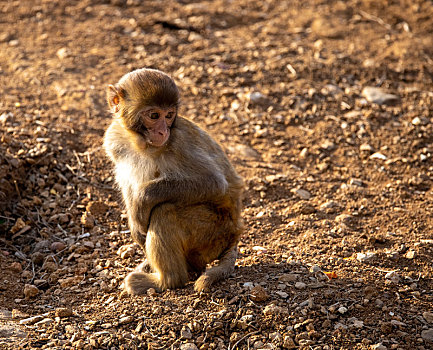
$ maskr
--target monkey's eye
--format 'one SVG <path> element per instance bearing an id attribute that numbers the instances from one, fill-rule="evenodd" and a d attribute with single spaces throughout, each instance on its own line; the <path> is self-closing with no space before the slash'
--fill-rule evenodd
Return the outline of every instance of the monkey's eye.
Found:
<path id="1" fill-rule="evenodd" d="M 159 113 L 155 112 L 151 112 L 153 113 L 150 113 L 150 118 L 153 119 L 158 119 L 159 117 Z"/>
<path id="2" fill-rule="evenodd" d="M 167 119 L 171 119 L 175 117 L 175 113 L 173 112 L 169 112 L 166 117 Z"/>

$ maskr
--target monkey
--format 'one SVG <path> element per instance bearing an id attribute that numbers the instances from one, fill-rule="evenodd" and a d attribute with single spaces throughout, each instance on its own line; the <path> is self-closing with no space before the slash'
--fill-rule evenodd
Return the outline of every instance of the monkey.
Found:
<path id="1" fill-rule="evenodd" d="M 132 272 L 127 275 L 124 282 L 124 289 L 131 295 L 144 295 L 150 287 L 160 291 L 186 286 L 191 274 L 199 274 L 194 284 L 194 290 L 198 292 L 209 291 L 212 284 L 229 276 L 233 273 L 237 256 L 237 248 L 243 229 L 241 214 L 242 195 L 244 184 L 220 145 L 205 131 L 195 123 L 179 115 L 180 93 L 175 81 L 167 74 L 156 69 L 142 68 L 125 74 L 118 83 L 107 87 L 107 101 L 113 119 L 105 133 L 103 145 L 108 157 L 113 162 L 116 182 L 122 194 L 132 238 L 145 252 L 146 259 Z M 207 266 L 216 260 L 212 267 Z"/>

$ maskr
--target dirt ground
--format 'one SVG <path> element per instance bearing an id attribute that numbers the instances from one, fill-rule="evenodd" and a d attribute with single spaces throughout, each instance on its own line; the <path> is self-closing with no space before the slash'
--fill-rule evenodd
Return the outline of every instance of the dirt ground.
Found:
<path id="1" fill-rule="evenodd" d="M 71 0 L 1 0 L 0 7 L 0 349 L 12 349 L 358 349 L 433 349 L 433 2 L 429 0 L 268 1 L 232 0 L 203 1 Z M 132 69 L 143 67 L 158 68 L 174 76 L 182 92 L 181 114 L 209 130 L 223 146 L 246 183 L 243 214 L 245 227 L 234 275 L 205 294 L 194 293 L 191 282 L 185 288 L 134 298 L 121 293 L 122 280 L 143 258 L 143 254 L 131 240 L 110 165 L 100 145 L 110 118 L 105 100 L 105 87 Z M 381 101 L 373 100 L 364 87 L 376 87 L 389 94 Z"/>

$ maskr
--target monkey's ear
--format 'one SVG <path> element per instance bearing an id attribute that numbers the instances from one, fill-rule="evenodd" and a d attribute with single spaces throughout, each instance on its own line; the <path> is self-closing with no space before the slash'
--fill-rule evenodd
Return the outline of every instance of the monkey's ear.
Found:
<path id="1" fill-rule="evenodd" d="M 111 112 L 113 113 L 117 113 L 120 109 L 120 101 L 121 97 L 118 91 L 113 85 L 109 85 L 107 88 L 107 101 Z"/>

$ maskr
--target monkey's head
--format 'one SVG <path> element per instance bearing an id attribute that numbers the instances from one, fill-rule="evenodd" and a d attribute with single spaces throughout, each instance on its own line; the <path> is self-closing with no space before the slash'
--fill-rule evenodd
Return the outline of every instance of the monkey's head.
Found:
<path id="1" fill-rule="evenodd" d="M 173 79 L 163 72 L 156 70 L 143 68 L 131 72 L 123 76 L 116 85 L 108 85 L 107 94 L 108 104 L 112 113 L 116 116 L 120 118 L 125 128 L 138 134 L 143 137 L 147 144 L 156 147 L 160 147 L 165 145 L 169 138 L 171 129 L 174 125 L 177 114 L 179 102 L 179 91 Z"/>

